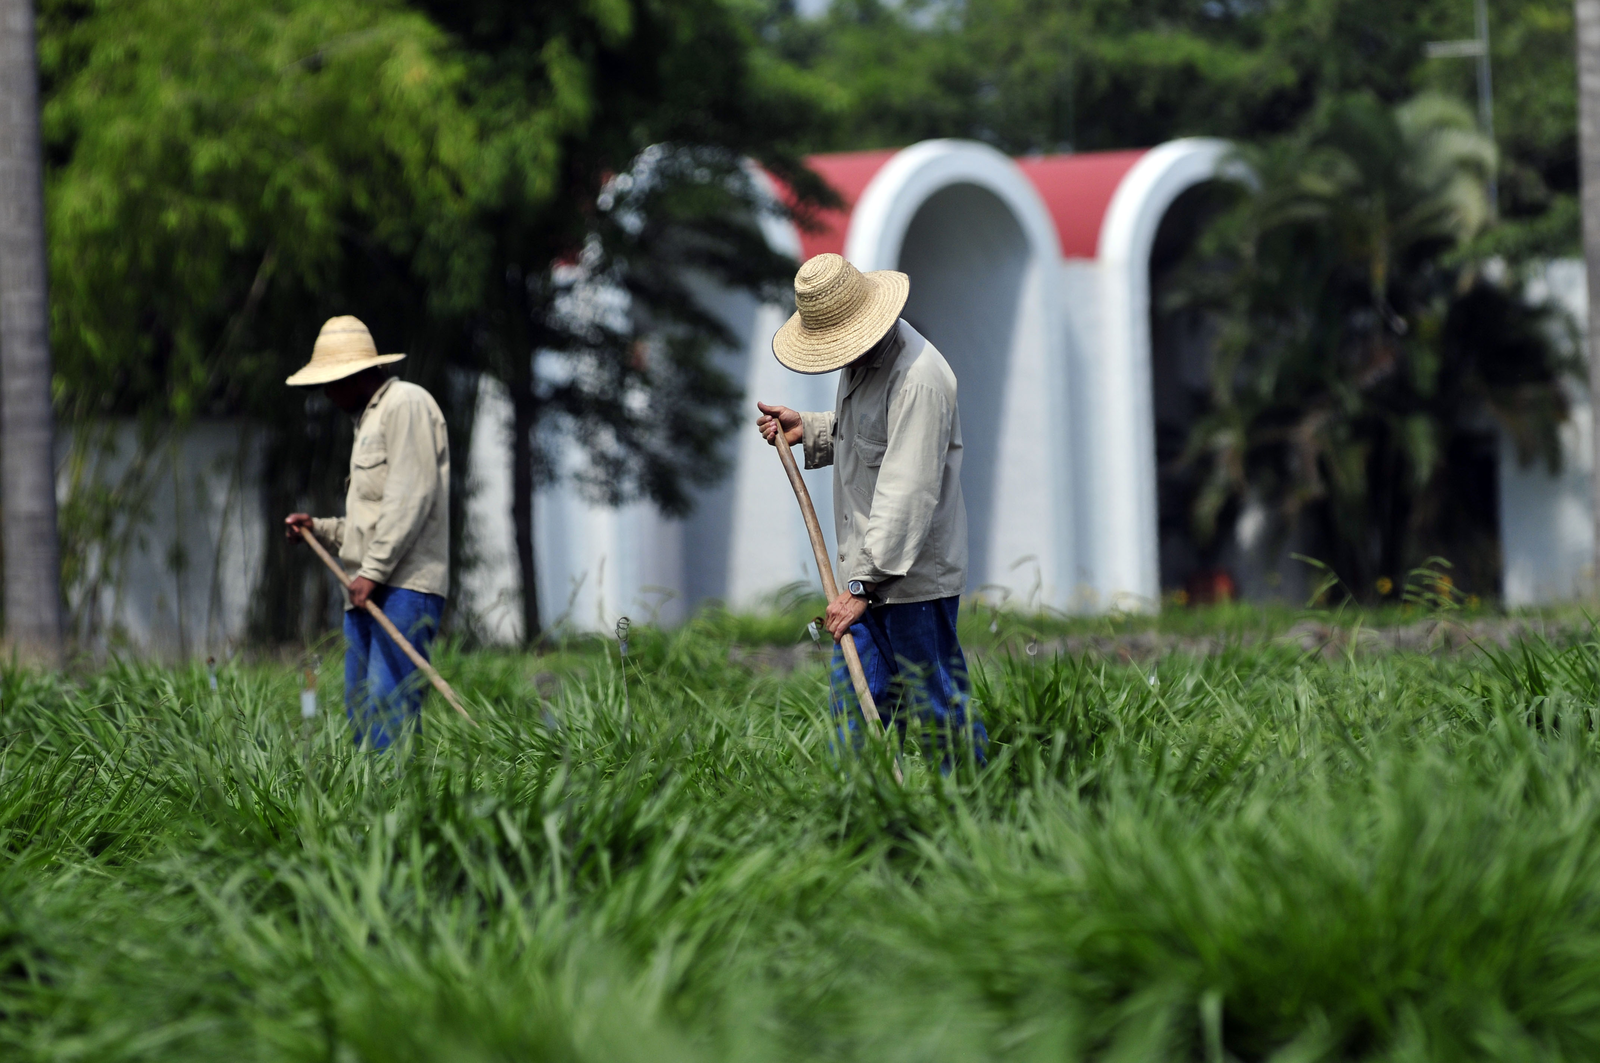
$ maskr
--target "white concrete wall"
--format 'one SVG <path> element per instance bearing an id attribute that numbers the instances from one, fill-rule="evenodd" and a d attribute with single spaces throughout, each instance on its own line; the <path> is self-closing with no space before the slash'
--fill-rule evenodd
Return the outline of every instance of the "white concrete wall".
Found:
<path id="1" fill-rule="evenodd" d="M 80 646 L 92 652 L 126 652 L 172 660 L 226 655 L 246 638 L 251 601 L 263 564 L 268 521 L 260 488 L 260 452 L 255 431 L 243 422 L 200 422 L 178 433 L 162 432 L 141 445 L 139 427 L 129 420 L 61 432 L 57 442 L 57 491 L 66 545 L 80 541 L 76 581 L 65 589 Z M 84 529 L 95 517 L 110 520 L 110 535 L 83 537 Z"/>
<path id="2" fill-rule="evenodd" d="M 1054 527 L 1053 494 L 1037 487 L 1049 470 L 1050 456 L 1038 443 L 1047 419 L 1048 396 L 1040 385 L 1044 339 L 1037 312 L 1028 298 L 1029 244 L 1018 223 L 998 198 L 975 184 L 958 184 L 940 190 L 918 210 L 902 245 L 897 266 L 913 278 L 905 315 L 943 354 L 956 374 L 964 454 L 962 476 L 969 527 L 969 591 L 1007 599 L 1039 588 L 1013 589 L 1016 567 L 1032 578 L 1045 565 L 1055 577 L 1053 549 L 1040 559 L 1037 531 Z"/>
<path id="3" fill-rule="evenodd" d="M 1103 541 L 1105 498 L 1097 466 L 1098 448 L 1091 429 L 1100 419 L 1096 409 L 1103 386 L 1100 381 L 1104 324 L 1101 296 L 1104 275 L 1097 260 L 1073 259 L 1062 262 L 1057 278 L 1064 342 L 1064 364 L 1072 382 L 1066 414 L 1065 432 L 1075 491 L 1073 508 L 1076 552 L 1070 574 L 1069 613 L 1099 613 L 1112 606 L 1111 592 L 1100 575 L 1095 562 L 1112 548 Z"/>
<path id="4" fill-rule="evenodd" d="M 471 441 L 462 543 L 465 555 L 455 605 L 481 637 L 492 643 L 513 645 L 522 639 L 521 580 L 516 557 L 513 522 L 511 514 L 512 484 L 510 449 L 512 410 L 504 385 L 486 376 L 480 380 Z"/>
<path id="5" fill-rule="evenodd" d="M 639 622 L 679 623 L 687 613 L 683 583 L 683 530 L 681 522 L 664 519 L 651 505 L 633 504 L 615 508 L 588 501 L 569 479 L 537 492 L 534 500 L 535 550 L 541 622 L 584 630 L 611 630 L 623 614 Z M 520 577 L 514 543 L 509 442 L 512 416 L 509 399 L 498 382 L 485 380 L 480 388 L 471 452 L 465 550 L 471 565 L 463 572 L 458 604 L 479 634 L 492 643 L 512 644 L 521 639 Z M 571 451 L 559 459 L 570 477 L 579 459 Z"/>
<path id="6" fill-rule="evenodd" d="M 1507 606 L 1528 606 L 1590 597 L 1593 589 L 1593 519 L 1590 501 L 1592 463 L 1590 441 L 1594 423 L 1588 402 L 1574 403 L 1571 420 L 1560 429 L 1564 462 L 1560 471 L 1552 475 L 1541 460 L 1523 467 L 1509 438 L 1501 441 L 1499 497 L 1503 566 L 1503 597 Z"/>
<path id="7" fill-rule="evenodd" d="M 1506 605 L 1525 606 L 1590 597 L 1595 587 L 1593 564 L 1594 529 L 1591 505 L 1593 417 L 1584 381 L 1569 382 L 1572 417 L 1560 432 L 1562 459 L 1561 471 L 1552 474 L 1541 460 L 1522 466 L 1509 439 L 1502 442 L 1499 469 L 1500 528 L 1504 576 L 1502 592 Z M 1582 260 L 1571 259 L 1552 262 L 1529 286 L 1529 298 L 1536 302 L 1552 302 L 1570 315 L 1581 331 L 1587 314 L 1586 276 Z"/>

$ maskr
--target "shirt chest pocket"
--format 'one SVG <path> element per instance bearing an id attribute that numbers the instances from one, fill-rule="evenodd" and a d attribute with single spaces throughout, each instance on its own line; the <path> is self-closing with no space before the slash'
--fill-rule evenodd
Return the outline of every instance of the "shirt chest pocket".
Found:
<path id="1" fill-rule="evenodd" d="M 353 455 L 351 473 L 351 486 L 358 498 L 367 501 L 380 501 L 383 497 L 388 470 L 386 449 L 380 441 L 361 446 Z"/>
<path id="2" fill-rule="evenodd" d="M 880 407 L 869 407 L 857 413 L 853 427 L 852 447 L 858 459 L 866 465 L 875 468 L 880 466 L 885 454 L 887 442 L 887 411 Z"/>
<path id="3" fill-rule="evenodd" d="M 873 438 L 863 433 L 858 431 L 852 442 L 852 446 L 859 460 L 869 467 L 876 467 L 880 466 L 886 452 L 886 438 Z"/>

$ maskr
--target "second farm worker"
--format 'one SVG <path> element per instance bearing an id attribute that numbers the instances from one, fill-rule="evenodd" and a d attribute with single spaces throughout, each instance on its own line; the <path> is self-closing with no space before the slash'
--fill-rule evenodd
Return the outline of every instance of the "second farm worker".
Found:
<path id="1" fill-rule="evenodd" d="M 854 635 L 871 693 L 903 732 L 912 713 L 934 728 L 940 748 L 970 728 L 976 757 L 982 761 L 988 740 L 981 720 L 969 716 L 970 685 L 956 626 L 959 597 L 965 586 L 968 554 L 966 516 L 960 480 L 962 453 L 956 377 L 940 352 L 900 316 L 910 291 L 907 275 L 887 270 L 863 274 L 840 255 L 828 253 L 807 260 L 794 278 L 797 313 L 774 335 L 773 352 L 781 364 L 799 373 L 820 374 L 842 369 L 834 411 L 803 412 L 759 402 L 758 429 L 774 443 L 781 427 L 786 445 L 803 444 L 806 468 L 833 465 L 835 528 L 841 574 L 848 588 L 828 605 L 825 621 L 837 644 L 847 630 Z M 855 698 L 837 645 L 833 656 L 835 713 L 844 713 Z"/>

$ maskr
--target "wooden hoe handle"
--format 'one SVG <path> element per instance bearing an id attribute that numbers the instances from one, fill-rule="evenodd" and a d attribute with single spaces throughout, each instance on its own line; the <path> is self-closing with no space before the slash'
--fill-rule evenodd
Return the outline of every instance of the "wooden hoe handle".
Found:
<path id="1" fill-rule="evenodd" d="M 458 700 L 453 690 L 427 659 L 422 656 L 379 607 L 369 599 L 365 604 L 365 608 L 415 665 L 426 674 L 434 687 L 462 717 L 475 726 L 475 722 Z M 303 526 L 296 525 L 302 538 L 348 590 L 351 579 L 339 563 L 328 552 L 317 539 L 315 535 Z"/>
<path id="2" fill-rule="evenodd" d="M 826 543 L 807 488 L 801 476 L 780 422 L 773 442 L 798 501 L 805 522 L 825 593 L 830 602 L 837 597 L 838 592 Z M 880 717 L 865 676 L 853 635 L 847 630 L 840 643 L 863 717 L 869 730 L 888 740 L 887 730 Z M 891 761 L 895 781 L 903 785 L 903 777 L 898 761 Z"/>

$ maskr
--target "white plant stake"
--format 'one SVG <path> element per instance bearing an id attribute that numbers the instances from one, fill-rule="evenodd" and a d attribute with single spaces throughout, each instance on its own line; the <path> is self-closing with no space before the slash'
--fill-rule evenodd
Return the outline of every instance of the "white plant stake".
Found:
<path id="1" fill-rule="evenodd" d="M 814 617 L 808 624 L 806 630 L 810 636 L 817 652 L 826 665 L 829 683 L 829 702 L 830 708 L 838 701 L 834 683 L 834 671 L 830 655 L 825 652 L 821 641 L 822 633 L 825 629 L 824 617 Z"/>
<path id="2" fill-rule="evenodd" d="M 317 671 L 320 665 L 320 657 L 311 657 L 303 669 L 304 686 L 300 692 L 301 732 L 303 748 L 303 764 L 309 763 L 312 722 L 317 714 L 317 698 L 316 691 Z"/>
<path id="3" fill-rule="evenodd" d="M 618 641 L 623 691 L 624 695 L 625 727 L 631 719 L 631 706 L 626 675 L 626 659 L 628 655 L 628 637 L 631 626 L 631 622 L 628 616 L 621 616 L 618 621 L 615 628 L 615 634 Z"/>

